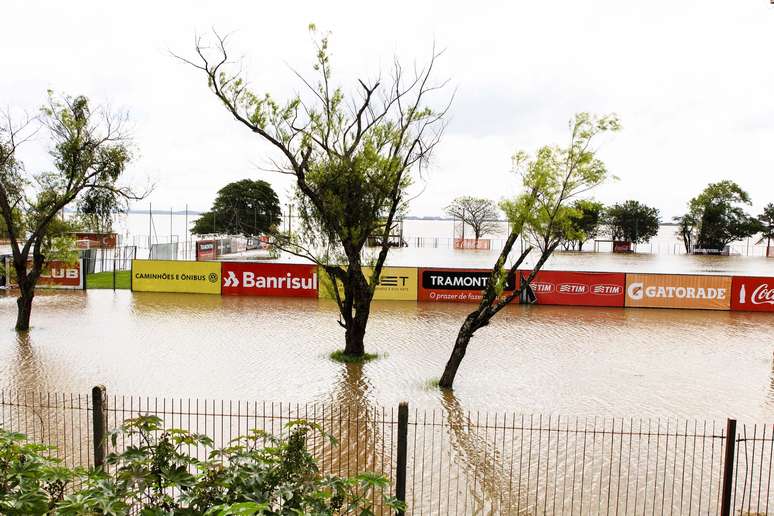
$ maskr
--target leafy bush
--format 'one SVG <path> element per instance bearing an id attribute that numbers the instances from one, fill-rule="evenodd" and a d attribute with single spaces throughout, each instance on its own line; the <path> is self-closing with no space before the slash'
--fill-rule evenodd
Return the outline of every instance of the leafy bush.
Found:
<path id="1" fill-rule="evenodd" d="M 332 440 L 316 425 L 301 420 L 288 423 L 288 438 L 279 438 L 257 430 L 234 440 L 225 448 L 213 450 L 213 442 L 208 436 L 177 429 L 164 430 L 161 419 L 155 416 L 142 416 L 125 422 L 121 429 L 110 435 L 114 448 L 121 434 L 132 444 L 119 453 L 110 453 L 105 471 L 66 468 L 47 455 L 48 447 L 26 443 L 23 435 L 0 430 L 0 513 L 12 515 L 31 514 L 126 514 L 131 510 L 146 516 L 177 515 L 290 515 L 307 514 L 326 515 L 356 513 L 363 515 L 372 514 L 371 498 L 374 491 L 389 488 L 387 477 L 368 473 L 346 478 L 321 474 L 314 458 L 306 449 L 307 438 L 310 433 L 317 432 Z M 396 509 L 402 506 L 395 498 L 385 496 L 382 501 L 386 507 Z M 198 460 L 189 450 L 208 449 L 207 460 Z"/>

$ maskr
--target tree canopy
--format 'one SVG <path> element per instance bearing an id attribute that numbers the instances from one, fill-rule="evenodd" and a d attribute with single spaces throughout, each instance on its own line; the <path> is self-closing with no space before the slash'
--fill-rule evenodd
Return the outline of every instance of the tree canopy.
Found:
<path id="1" fill-rule="evenodd" d="M 496 232 L 498 228 L 499 211 L 494 202 L 489 199 L 469 196 L 462 196 L 453 200 L 445 209 L 445 213 L 454 218 L 471 227 L 474 233 L 475 240 L 486 234 Z"/>
<path id="2" fill-rule="evenodd" d="M 762 229 L 760 220 L 746 213 L 744 207 L 751 205 L 750 195 L 736 183 L 730 180 L 724 180 L 716 183 L 711 183 L 698 195 L 689 201 L 688 208 L 688 213 L 679 219 L 681 223 L 681 232 L 685 241 L 690 241 L 693 246 L 690 251 L 694 249 L 721 251 L 731 242 L 749 237 Z"/>
<path id="3" fill-rule="evenodd" d="M 15 272 L 20 291 L 16 329 L 23 331 L 28 329 L 35 286 L 42 271 L 48 253 L 57 247 L 57 242 L 51 238 L 57 235 L 58 216 L 64 208 L 72 204 L 87 204 L 97 191 L 116 198 L 139 199 L 143 195 L 135 193 L 129 186 L 120 184 L 120 179 L 131 159 L 130 142 L 123 129 L 127 115 L 114 113 L 99 107 L 93 109 L 86 97 L 56 96 L 49 91 L 49 99 L 38 118 L 15 122 L 8 112 L 0 124 L 0 211 L 11 247 Z M 40 126 L 50 137 L 50 154 L 53 166 L 51 171 L 28 172 L 17 154 L 19 147 L 36 132 L 36 126 Z"/>
<path id="4" fill-rule="evenodd" d="M 311 24 L 315 49 L 314 76 L 309 78 L 297 72 L 303 91 L 283 102 L 266 93 L 256 93 L 251 89 L 227 51 L 227 38 L 215 34 L 215 45 L 209 45 L 198 39 L 195 60 L 180 58 L 201 72 L 209 89 L 236 121 L 274 148 L 276 153 L 267 169 L 294 177 L 296 202 L 299 209 L 300 229 L 293 235 L 274 234 L 274 244 L 279 248 L 317 263 L 331 279 L 340 316 L 339 323 L 345 330 L 345 354 L 363 357 L 365 330 L 370 312 L 371 301 L 390 247 L 389 234 L 398 216 L 408 205 L 407 187 L 426 164 L 443 131 L 450 100 L 444 100 L 439 108 L 431 107 L 433 96 L 443 89 L 446 81 L 435 81 L 435 60 L 441 55 L 434 49 L 426 66 L 418 65 L 405 69 L 397 59 L 393 61 L 391 69 L 374 80 L 358 79 L 351 90 L 334 85 L 328 35 L 320 35 Z M 364 274 L 363 248 L 376 234 L 379 254 L 366 260 L 370 269 Z"/>
<path id="5" fill-rule="evenodd" d="M 191 233 L 199 235 L 206 234 L 217 234 L 244 235 L 250 237 L 272 233 L 281 222 L 281 210 L 278 197 L 268 182 L 260 180 L 243 179 L 226 185 L 217 192 L 216 198 L 211 209 L 200 215 L 194 223 Z"/>
<path id="6" fill-rule="evenodd" d="M 567 247 L 581 251 L 585 242 L 590 239 L 594 238 L 599 234 L 600 226 L 603 220 L 604 206 L 601 202 L 585 199 L 579 199 L 572 203 L 571 208 L 576 212 L 571 217 L 573 228 L 572 237 L 565 240 Z"/>
<path id="7" fill-rule="evenodd" d="M 605 213 L 605 220 L 610 236 L 614 240 L 635 243 L 643 243 L 648 241 L 658 233 L 660 225 L 660 215 L 659 210 L 634 200 L 628 200 L 622 203 L 618 203 L 608 208 Z"/>

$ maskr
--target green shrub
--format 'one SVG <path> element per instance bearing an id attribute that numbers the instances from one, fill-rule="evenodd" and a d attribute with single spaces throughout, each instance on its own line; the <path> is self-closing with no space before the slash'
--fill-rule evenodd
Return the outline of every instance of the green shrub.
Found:
<path id="1" fill-rule="evenodd" d="M 371 494 L 376 490 L 389 488 L 387 477 L 368 473 L 349 478 L 321 474 L 314 458 L 306 449 L 309 433 L 319 433 L 332 440 L 317 425 L 300 420 L 287 423 L 288 437 L 279 438 L 257 430 L 234 440 L 225 448 L 214 449 L 210 437 L 178 429 L 163 429 L 161 419 L 155 416 L 141 416 L 126 421 L 121 429 L 111 435 L 113 446 L 122 433 L 132 444 L 119 453 L 111 453 L 107 459 L 106 471 L 69 469 L 47 456 L 48 447 L 25 443 L 23 435 L 0 430 L 0 513 L 12 515 L 31 514 L 125 514 L 132 508 L 144 516 L 179 515 L 227 515 L 372 514 Z M 402 506 L 395 498 L 384 496 L 383 504 L 394 509 Z M 187 450 L 206 449 L 208 458 L 199 460 Z"/>

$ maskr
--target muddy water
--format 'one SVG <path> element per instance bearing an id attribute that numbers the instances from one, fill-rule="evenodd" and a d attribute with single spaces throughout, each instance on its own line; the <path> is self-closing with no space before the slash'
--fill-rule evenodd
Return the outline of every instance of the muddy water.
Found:
<path id="1" fill-rule="evenodd" d="M 15 298 L 0 296 L 0 388 L 86 392 L 93 384 L 104 383 L 110 392 L 123 394 L 312 402 L 362 402 L 390 407 L 405 399 L 416 407 L 441 407 L 441 395 L 427 384 L 439 377 L 460 323 L 470 306 L 397 302 L 375 302 L 367 337 L 367 349 L 383 357 L 358 368 L 329 361 L 326 354 L 340 346 L 343 336 L 332 301 L 271 299 L 101 291 L 42 293 L 35 300 L 32 331 L 22 338 L 11 330 L 15 315 Z M 454 398 L 466 410 L 537 412 L 570 415 L 720 417 L 733 415 L 748 421 L 770 421 L 774 413 L 773 316 L 765 314 L 696 311 L 511 306 L 475 337 L 458 376 Z"/>

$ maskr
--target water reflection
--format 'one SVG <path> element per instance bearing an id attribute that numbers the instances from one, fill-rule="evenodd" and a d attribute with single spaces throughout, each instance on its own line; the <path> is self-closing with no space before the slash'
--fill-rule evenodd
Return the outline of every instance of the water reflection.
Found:
<path id="1" fill-rule="evenodd" d="M 416 407 L 438 408 L 441 400 L 424 386 L 440 374 L 463 317 L 472 309 L 470 305 L 375 301 L 366 338 L 366 349 L 384 356 L 359 368 L 332 362 L 327 356 L 342 345 L 344 331 L 337 323 L 336 305 L 330 300 L 232 297 L 98 291 L 45 294 L 36 299 L 34 327 L 23 347 L 12 330 L 15 299 L 0 296 L 0 327 L 6 328 L 0 347 L 0 387 L 53 389 L 70 392 L 88 392 L 95 383 L 104 383 L 112 393 L 238 399 L 344 402 L 351 405 L 396 407 L 403 399 Z M 771 314 L 705 311 L 534 306 L 508 306 L 490 325 L 477 333 L 462 364 L 455 391 L 467 407 L 484 410 L 551 411 L 582 415 L 672 415 L 722 418 L 731 414 L 758 420 L 773 416 Z"/>

